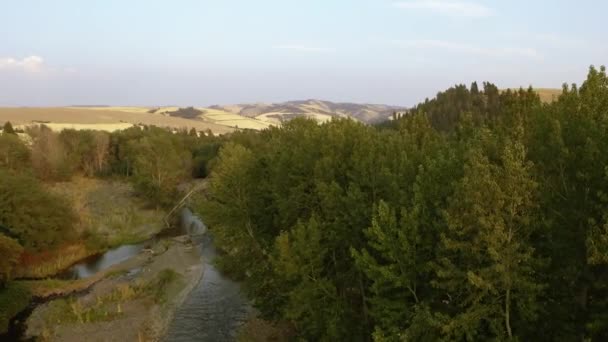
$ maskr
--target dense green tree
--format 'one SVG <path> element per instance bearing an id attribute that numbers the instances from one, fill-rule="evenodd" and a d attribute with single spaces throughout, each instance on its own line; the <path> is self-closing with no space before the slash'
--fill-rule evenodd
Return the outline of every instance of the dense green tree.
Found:
<path id="1" fill-rule="evenodd" d="M 0 234 L 0 255 L 2 255 L 2 258 L 0 258 L 0 288 L 1 290 L 6 282 L 12 279 L 12 275 L 13 271 L 18 264 L 20 259 L 21 254 L 23 250 L 22 246 L 15 240 L 1 233 Z"/>
<path id="2" fill-rule="evenodd" d="M 133 175 L 133 164 L 136 156 L 129 147 L 131 141 L 136 141 L 144 137 L 147 131 L 139 127 L 131 127 L 131 128 L 113 133 L 110 140 L 109 162 L 111 171 L 114 174 L 126 177 L 129 177 Z"/>
<path id="3" fill-rule="evenodd" d="M 290 290 L 283 314 L 285 318 L 294 321 L 302 336 L 309 339 L 329 341 L 339 340 L 349 335 L 349 322 L 345 322 L 343 303 L 334 282 L 330 279 L 325 266 L 330 251 L 323 243 L 323 229 L 314 218 L 305 224 L 297 224 L 289 233 L 284 232 L 277 239 L 277 258 L 274 265 L 278 274 L 286 281 L 290 283 Z"/>
<path id="4" fill-rule="evenodd" d="M 19 243 L 29 250 L 37 251 L 53 247 L 73 237 L 72 230 L 75 220 L 75 215 L 67 200 L 56 195 L 49 193 L 36 179 L 29 176 L 0 169 L 0 225 L 5 227 L 18 238 Z"/>
<path id="5" fill-rule="evenodd" d="M 59 181 L 68 180 L 72 175 L 74 168 L 69 159 L 68 151 L 66 149 L 58 134 L 54 132 L 45 126 L 41 126 L 38 130 L 29 130 L 33 136 L 33 142 L 31 154 L 32 165 L 35 173 L 40 179 L 50 181 Z"/>
<path id="6" fill-rule="evenodd" d="M 222 142 L 212 137 L 201 136 L 198 143 L 194 147 L 192 152 L 193 158 L 193 176 L 197 178 L 204 178 L 208 176 L 222 145 Z"/>
<path id="7" fill-rule="evenodd" d="M 542 182 L 540 204 L 547 226 L 544 238 L 538 241 L 539 249 L 550 262 L 544 273 L 548 287 L 542 301 L 547 304 L 542 317 L 543 328 L 552 338 L 562 340 L 582 339 L 603 340 L 608 336 L 608 326 L 605 314 L 605 289 L 607 266 L 599 261 L 596 247 L 601 246 L 601 228 L 604 222 L 606 177 L 605 168 L 608 164 L 607 119 L 608 83 L 604 67 L 599 70 L 591 67 L 587 79 L 580 88 L 564 86 L 564 91 L 557 101 L 538 114 L 532 121 L 533 135 L 529 138 L 530 154 Z M 550 324 L 553 320 L 560 324 Z"/>
<path id="8" fill-rule="evenodd" d="M 16 133 L 10 121 L 6 121 L 3 126 L 3 134 L 16 134 Z"/>
<path id="9" fill-rule="evenodd" d="M 415 223 L 406 218 L 408 214 L 404 212 L 401 224 L 397 221 L 396 213 L 384 202 L 380 202 L 377 212 L 372 221 L 372 226 L 368 229 L 369 243 L 376 257 L 366 250 L 361 252 L 353 251 L 355 259 L 372 283 L 370 290 L 370 297 L 371 311 L 376 321 L 376 334 L 384 339 L 391 339 L 398 340 L 407 336 L 407 332 L 418 312 L 422 307 L 424 298 L 419 290 L 421 277 L 427 265 L 424 261 L 417 248 L 420 247 L 419 233 L 414 226 L 404 227 L 409 223 Z"/>
<path id="10" fill-rule="evenodd" d="M 260 227 L 255 227 L 252 208 L 256 208 L 256 203 L 264 197 L 256 197 L 265 190 L 258 185 L 263 181 L 256 176 L 255 167 L 255 159 L 251 151 L 241 145 L 229 144 L 223 148 L 218 156 L 219 162 L 209 183 L 209 201 L 204 201 L 202 209 L 208 222 L 218 228 L 215 237 L 217 245 L 227 252 L 222 262 L 239 277 L 243 277 L 259 267 L 263 267 L 258 261 L 267 262 L 266 257 L 268 253 L 267 247 L 272 241 L 264 240 Z"/>
<path id="11" fill-rule="evenodd" d="M 68 165 L 71 173 L 77 172 L 77 171 L 89 174 L 86 169 L 85 164 L 87 159 L 91 158 L 93 147 L 93 135 L 92 131 L 81 131 L 73 129 L 65 129 L 59 133 L 59 139 L 64 148 Z"/>
<path id="12" fill-rule="evenodd" d="M 30 160 L 30 152 L 28 148 L 18 136 L 13 134 L 4 134 L 0 136 L 0 167 L 2 167 L 17 171 L 17 170 L 21 171 L 29 169 L 31 165 Z"/>
<path id="13" fill-rule="evenodd" d="M 191 153 L 176 143 L 169 134 L 152 134 L 135 141 L 131 141 L 128 146 L 133 160 L 133 172 L 136 188 L 144 195 L 154 203 L 160 205 L 171 205 L 175 198 L 176 187 L 182 181 L 191 175 Z"/>
<path id="14" fill-rule="evenodd" d="M 532 244 L 534 194 L 536 186 L 530 175 L 530 166 L 526 163 L 523 145 L 509 142 L 505 147 L 498 165 L 490 161 L 479 148 L 470 151 L 465 167 L 463 179 L 459 181 L 454 194 L 446 211 L 447 231 L 442 237 L 442 256 L 438 261 L 436 285 L 446 291 L 446 307 L 449 318 L 443 329 L 446 334 L 457 339 L 475 340 L 485 336 L 493 336 L 499 339 L 512 339 L 519 335 L 515 322 L 518 316 L 531 323 L 534 317 L 536 295 L 541 287 L 534 278 L 534 269 L 537 262 Z"/>

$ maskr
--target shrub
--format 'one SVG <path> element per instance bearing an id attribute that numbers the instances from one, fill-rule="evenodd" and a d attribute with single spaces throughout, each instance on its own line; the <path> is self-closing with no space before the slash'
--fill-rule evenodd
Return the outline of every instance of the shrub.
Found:
<path id="1" fill-rule="evenodd" d="M 27 308 L 32 298 L 31 294 L 27 287 L 21 284 L 14 282 L 10 282 L 0 289 L 0 333 L 3 333 L 7 331 L 9 326 L 10 320 L 20 312 Z"/>

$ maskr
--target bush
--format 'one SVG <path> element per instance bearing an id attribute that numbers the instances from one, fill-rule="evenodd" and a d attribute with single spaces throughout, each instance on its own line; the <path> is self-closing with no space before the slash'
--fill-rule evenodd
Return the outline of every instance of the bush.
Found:
<path id="1" fill-rule="evenodd" d="M 0 135 L 0 167 L 4 167 L 13 170 L 18 170 L 22 171 L 30 167 L 30 152 L 26 145 L 22 142 L 18 136 L 14 134 L 5 134 Z"/>
<path id="2" fill-rule="evenodd" d="M 18 263 L 20 257 L 23 250 L 22 246 L 15 240 L 3 234 L 0 234 L 0 256 L 3 256 L 0 259 L 0 285 L 6 281 L 10 280 L 14 269 Z"/>
<path id="3" fill-rule="evenodd" d="M 10 171 L 0 170 L 0 225 L 7 227 L 8 231 L 17 236 L 20 243 L 28 250 L 36 251 L 55 246 L 73 237 L 70 233 L 75 222 L 76 218 L 72 208 L 66 199 L 53 194 L 45 190 L 40 182 L 31 176 L 23 175 L 18 175 Z"/>
<path id="4" fill-rule="evenodd" d="M 70 164 L 70 160 L 65 146 L 58 135 L 45 126 L 42 126 L 38 129 L 31 129 L 29 132 L 34 141 L 32 146 L 31 159 L 35 173 L 41 180 L 56 181 L 69 180 L 75 167 Z"/>
<path id="5" fill-rule="evenodd" d="M 143 292 L 148 294 L 153 297 L 156 302 L 161 303 L 165 302 L 167 299 L 167 293 L 169 286 L 179 278 L 180 274 L 171 269 L 165 269 L 160 271 L 156 278 L 152 280 L 148 283 L 142 288 Z"/>
<path id="6" fill-rule="evenodd" d="M 191 119 L 197 118 L 199 115 L 203 114 L 203 112 L 193 107 L 187 107 L 185 108 L 180 108 L 177 110 L 172 112 L 168 112 L 169 116 L 174 116 Z"/>
<path id="7" fill-rule="evenodd" d="M 22 311 L 27 308 L 32 298 L 32 296 L 28 288 L 24 285 L 14 282 L 10 282 L 0 289 L 0 333 L 5 333 L 8 329 L 10 321 L 12 318 Z"/>
<path id="8" fill-rule="evenodd" d="M 4 125 L 3 128 L 3 134 L 15 134 L 15 131 L 12 125 L 8 120 Z"/>

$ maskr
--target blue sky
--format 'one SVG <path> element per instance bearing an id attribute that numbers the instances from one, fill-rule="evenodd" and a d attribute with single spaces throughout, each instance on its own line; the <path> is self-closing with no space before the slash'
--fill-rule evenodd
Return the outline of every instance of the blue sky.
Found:
<path id="1" fill-rule="evenodd" d="M 528 86 L 558 87 L 564 82 L 582 82 L 589 65 L 608 64 L 607 24 L 608 2 L 585 0 L 492 1 L 474 0 L 198 0 L 53 0 L 0 0 L 0 105 L 26 105 L 35 106 L 85 104 L 139 105 L 202 105 L 252 102 L 269 102 L 313 98 L 341 101 L 412 105 L 456 83 L 490 80 L 500 87 Z"/>

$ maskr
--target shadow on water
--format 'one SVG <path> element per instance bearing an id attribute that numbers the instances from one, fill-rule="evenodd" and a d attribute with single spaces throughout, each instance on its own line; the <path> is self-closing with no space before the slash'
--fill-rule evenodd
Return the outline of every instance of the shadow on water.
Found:
<path id="1" fill-rule="evenodd" d="M 24 323 L 39 303 L 37 303 L 34 301 L 25 309 L 11 319 L 8 330 L 4 333 L 0 335 L 0 341 L 28 341 L 36 341 L 35 338 L 26 339 L 23 337 L 25 334 L 26 326 Z"/>
<path id="2" fill-rule="evenodd" d="M 217 255 L 212 238 L 208 233 L 199 238 L 204 268 L 204 272 L 201 280 L 191 292 L 183 304 L 177 310 L 165 338 L 166 342 L 208 341 L 212 342 L 233 341 L 236 336 L 238 329 L 248 318 L 252 310 L 240 288 L 239 284 L 223 276 L 213 264 L 213 260 Z"/>
<path id="3" fill-rule="evenodd" d="M 0 335 L 0 341 L 13 342 L 11 341 L 30 342 L 40 341 L 37 337 L 32 337 L 26 338 L 25 335 L 27 329 L 26 322 L 29 317 L 36 308 L 38 306 L 55 299 L 66 297 L 65 295 L 52 295 L 54 296 L 47 297 L 43 299 L 35 297 L 27 307 L 10 320 L 8 331 Z M 72 293 L 68 296 L 77 296 L 89 293 L 90 289 L 84 289 Z"/>

